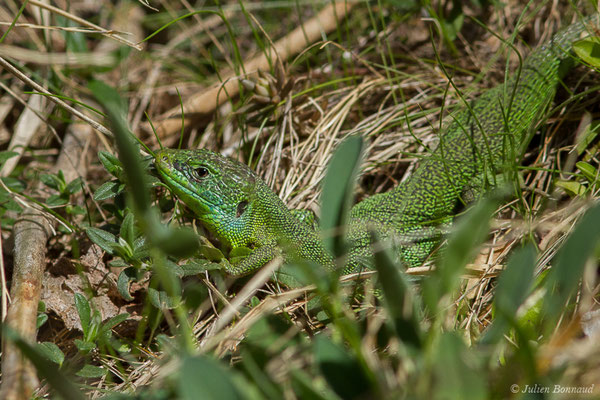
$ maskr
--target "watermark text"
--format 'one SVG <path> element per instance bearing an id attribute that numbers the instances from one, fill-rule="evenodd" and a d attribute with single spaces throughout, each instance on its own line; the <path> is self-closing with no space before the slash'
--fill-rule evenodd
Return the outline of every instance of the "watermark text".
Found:
<path id="1" fill-rule="evenodd" d="M 555 384 L 557 385 L 541 385 L 535 384 L 531 385 L 527 384 L 522 386 L 520 385 L 514 384 L 510 386 L 510 391 L 513 393 L 545 394 L 593 394 L 595 384 L 587 386 L 566 386 Z"/>

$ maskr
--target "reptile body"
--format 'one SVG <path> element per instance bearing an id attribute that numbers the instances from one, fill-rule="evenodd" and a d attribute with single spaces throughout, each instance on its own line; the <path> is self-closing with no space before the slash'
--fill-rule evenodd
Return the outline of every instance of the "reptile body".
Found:
<path id="1" fill-rule="evenodd" d="M 444 130 L 437 149 L 420 163 L 408 180 L 388 192 L 374 195 L 357 204 L 351 209 L 347 234 L 349 253 L 344 265 L 344 273 L 356 272 L 370 265 L 372 252 L 369 230 L 375 230 L 380 239 L 393 241 L 395 252 L 400 260 L 411 266 L 421 264 L 440 240 L 440 227 L 451 223 L 453 214 L 464 192 L 474 186 L 483 186 L 484 177 L 499 171 L 506 165 L 514 162 L 516 155 L 528 142 L 529 133 L 554 97 L 557 84 L 568 68 L 571 46 L 595 16 L 569 26 L 555 34 L 552 39 L 534 50 L 525 60 L 519 72 L 511 75 L 503 84 L 489 90 L 451 116 L 452 121 Z M 229 273 L 239 275 L 252 272 L 291 246 L 291 254 L 333 269 L 336 263 L 321 243 L 318 232 L 295 216 L 265 183 L 245 165 L 207 150 L 180 150 L 164 149 L 156 153 L 155 164 L 162 180 L 183 202 L 193 210 L 202 224 L 217 237 L 227 249 L 246 247 L 252 250 L 250 254 L 226 268 Z M 293 285 L 281 272 L 278 279 Z"/>

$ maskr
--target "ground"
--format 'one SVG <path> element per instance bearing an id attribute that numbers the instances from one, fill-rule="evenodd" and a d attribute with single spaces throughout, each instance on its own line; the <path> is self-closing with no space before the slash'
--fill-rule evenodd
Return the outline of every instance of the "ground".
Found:
<path id="1" fill-rule="evenodd" d="M 234 280 L 218 271 L 197 273 L 205 264 L 197 257 L 166 257 L 143 239 L 144 225 L 127 195 L 133 192 L 117 155 L 112 126 L 95 98 L 94 80 L 110 85 L 119 93 L 129 129 L 149 150 L 165 147 L 208 148 L 248 163 L 291 208 L 319 211 L 320 186 L 335 148 L 348 135 L 360 134 L 367 142 L 354 202 L 388 190 L 407 178 L 437 143 L 452 110 L 516 73 L 521 59 L 561 27 L 593 12 L 588 3 L 536 2 L 431 2 L 392 1 L 349 3 L 230 2 L 215 4 L 55 1 L 43 11 L 32 0 L 20 11 L 16 1 L 0 5 L 5 36 L 0 39 L 0 150 L 19 153 L 0 153 L 2 185 L 0 193 L 3 316 L 13 306 L 8 322 L 46 357 L 34 365 L 62 365 L 37 374 L 46 385 L 26 384 L 39 397 L 59 391 L 52 378 L 75 382 L 86 396 L 160 389 L 166 397 L 203 392 L 250 397 L 438 397 L 447 391 L 452 398 L 508 398 L 536 388 L 569 399 L 571 387 L 584 396 L 600 375 L 594 334 L 598 257 L 589 257 L 597 247 L 598 234 L 593 221 L 598 190 L 597 157 L 598 73 L 588 65 L 579 65 L 567 75 L 548 111 L 532 130 L 533 138 L 519 162 L 520 181 L 494 213 L 484 237 L 468 236 L 486 221 L 466 216 L 457 235 L 475 255 L 458 264 L 449 278 L 431 268 L 451 261 L 436 261 L 400 274 L 383 266 L 377 273 L 395 285 L 393 290 L 376 280 L 355 280 L 339 288 L 331 277 L 319 276 L 316 290 L 291 290 L 268 281 Z M 165 224 L 195 226 L 193 216 L 154 180 L 150 197 Z M 11 392 L 10 367 L 14 348 L 3 351 L 2 391 Z M 22 260 L 39 264 L 23 273 L 29 286 L 14 285 Z M 322 299 L 316 312 L 307 298 L 314 293 Z M 221 254 L 205 245 L 204 251 L 218 260 Z M 559 270 L 570 263 L 574 280 Z M 512 261 L 515 272 L 497 277 Z M 31 237 L 24 219 L 40 230 Z M 19 300 L 30 287 L 34 295 Z M 37 336 L 30 326 L 38 322 Z M 206 371 L 200 380 L 194 371 Z"/>

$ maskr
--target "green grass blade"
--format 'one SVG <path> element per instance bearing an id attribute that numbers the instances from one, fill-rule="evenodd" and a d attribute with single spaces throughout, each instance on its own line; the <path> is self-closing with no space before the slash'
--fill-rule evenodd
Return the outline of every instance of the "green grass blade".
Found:
<path id="1" fill-rule="evenodd" d="M 434 398 L 442 399 L 469 400 L 483 400 L 491 398 L 487 392 L 487 376 L 480 374 L 482 360 L 478 358 L 479 354 L 472 351 L 465 345 L 464 341 L 457 332 L 446 332 L 442 334 L 433 354 L 433 358 L 432 362 L 433 370 L 434 387 L 432 391 Z"/>
<path id="2" fill-rule="evenodd" d="M 549 273 L 546 285 L 548 292 L 543 310 L 547 318 L 547 329 L 554 329 L 556 321 L 571 297 L 578 287 L 587 262 L 597 249 L 600 242 L 600 203 L 596 203 L 584 215 L 561 249 L 552 268 Z"/>
<path id="3" fill-rule="evenodd" d="M 356 398 L 364 398 L 370 391 L 369 379 L 363 374 L 361 366 L 357 360 L 349 354 L 345 349 L 334 343 L 330 339 L 323 335 L 319 335 L 314 342 L 314 353 L 316 361 L 323 376 L 334 391 L 343 399 Z"/>
<path id="4" fill-rule="evenodd" d="M 24 356 L 33 364 L 37 371 L 60 396 L 65 400 L 84 400 L 85 398 L 80 392 L 78 388 L 60 371 L 54 363 L 48 360 L 35 348 L 21 338 L 16 332 L 4 325 L 3 330 L 3 338 L 10 340 L 16 345 Z"/>
<path id="5" fill-rule="evenodd" d="M 197 356 L 195 357 L 185 357 L 182 362 L 178 384 L 180 399 L 185 400 L 192 400 L 201 399 L 212 400 L 229 399 L 233 400 L 245 398 L 234 383 L 231 372 L 227 370 L 218 362 L 205 356 Z"/>
<path id="6" fill-rule="evenodd" d="M 455 292 L 460 282 L 460 277 L 466 265 L 475 255 L 478 249 L 485 240 L 489 229 L 489 222 L 497 206 L 497 199 L 488 198 L 481 201 L 456 222 L 454 228 L 439 264 L 433 275 L 423 283 L 423 294 L 425 303 L 432 312 L 437 310 L 440 300 L 446 299 Z"/>
<path id="7" fill-rule="evenodd" d="M 363 139 L 358 136 L 351 136 L 342 142 L 331 158 L 323 183 L 321 217 L 320 223 L 322 232 L 326 232 L 323 239 L 326 248 L 333 254 L 340 255 L 344 254 L 343 236 L 339 228 L 344 226 L 351 206 L 356 178 L 361 161 L 364 147 Z"/>
<path id="8" fill-rule="evenodd" d="M 405 277 L 400 271 L 384 249 L 375 253 L 375 267 L 378 273 L 378 279 L 382 289 L 385 300 L 386 309 L 391 319 L 397 335 L 403 343 L 407 343 L 419 349 L 422 345 L 422 333 L 420 329 L 417 302 L 420 302 Z"/>
<path id="9" fill-rule="evenodd" d="M 510 257 L 506 270 L 500 275 L 496 289 L 494 304 L 496 311 L 496 317 L 492 325 L 488 330 L 481 342 L 483 344 L 493 344 L 500 340 L 510 326 L 516 320 L 515 316 L 518 309 L 530 293 L 533 285 L 534 272 L 536 264 L 535 261 L 535 251 L 532 246 L 528 246 L 518 250 Z"/>
<path id="10" fill-rule="evenodd" d="M 129 131 L 126 120 L 126 114 L 128 107 L 126 103 L 115 89 L 100 81 L 92 81 L 88 85 L 98 102 L 103 106 L 110 121 L 112 129 L 119 152 L 119 159 L 121 162 L 131 190 L 131 197 L 135 206 L 140 214 L 146 214 L 150 207 L 149 190 L 146 181 L 139 152 L 132 139 L 133 135 Z"/>

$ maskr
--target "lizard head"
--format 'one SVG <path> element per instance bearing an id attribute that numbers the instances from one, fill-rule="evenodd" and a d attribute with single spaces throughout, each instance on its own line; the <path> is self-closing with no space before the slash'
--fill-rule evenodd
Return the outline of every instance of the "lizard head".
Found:
<path id="1" fill-rule="evenodd" d="M 247 166 L 237 161 L 205 149 L 193 150 L 162 149 L 155 154 L 155 167 L 163 183 L 187 205 L 196 215 L 199 221 L 221 241 L 232 247 L 248 245 L 248 241 L 252 239 L 251 231 L 252 225 L 252 207 L 256 184 L 259 179 Z"/>

